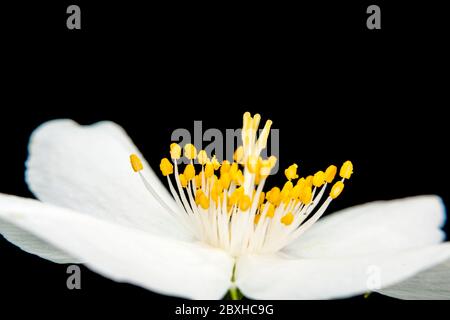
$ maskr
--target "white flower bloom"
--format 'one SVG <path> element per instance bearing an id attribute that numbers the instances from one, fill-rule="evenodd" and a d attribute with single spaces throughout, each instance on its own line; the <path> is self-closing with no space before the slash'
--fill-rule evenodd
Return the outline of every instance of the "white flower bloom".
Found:
<path id="1" fill-rule="evenodd" d="M 260 152 L 265 146 L 271 123 L 267 122 L 258 138 L 256 132 L 260 119 L 259 114 L 252 117 L 247 112 L 244 116 L 243 146 L 236 150 L 234 163 L 221 163 L 190 145 L 185 147 L 184 155 L 191 159 L 196 158 L 201 165 L 187 165 L 181 174 L 178 160 L 182 150 L 175 144 L 171 145 L 171 161 L 163 159 L 160 168 L 169 181 L 169 193 L 122 129 L 114 123 L 102 122 L 89 126 L 80 126 L 71 120 L 58 120 L 47 122 L 36 129 L 30 140 L 26 179 L 30 189 L 40 201 L 0 194 L 0 234 L 25 251 L 58 263 L 84 263 L 93 270 L 114 280 L 132 283 L 164 294 L 196 299 L 221 299 L 230 288 L 239 288 L 245 296 L 258 299 L 319 299 L 347 297 L 374 290 L 399 298 L 450 298 L 450 266 L 450 244 L 442 242 L 446 235 L 440 230 L 445 220 L 445 209 L 440 198 L 435 196 L 423 196 L 391 201 L 374 202 L 347 209 L 318 220 L 332 200 L 342 192 L 344 180 L 349 178 L 353 170 L 351 162 L 344 163 L 339 172 L 341 179 L 328 188 L 338 170 L 333 166 L 305 179 L 298 179 L 296 164 L 285 170 L 288 181 L 281 190 L 275 188 L 263 194 L 264 183 L 276 158 L 260 159 Z M 376 279 L 374 288 L 371 283 L 372 275 Z M 130 169 L 130 158 L 134 172 Z"/>

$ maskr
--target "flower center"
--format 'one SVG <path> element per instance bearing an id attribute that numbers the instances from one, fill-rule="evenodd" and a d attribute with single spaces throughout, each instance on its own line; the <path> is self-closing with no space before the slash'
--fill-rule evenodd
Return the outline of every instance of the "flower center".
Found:
<path id="1" fill-rule="evenodd" d="M 198 151 L 193 144 L 186 144 L 183 149 L 176 143 L 170 144 L 170 160 L 163 158 L 160 164 L 161 173 L 167 177 L 169 188 L 180 210 L 174 212 L 161 200 L 141 173 L 143 166 L 137 155 L 131 155 L 130 159 L 133 170 L 139 173 L 146 187 L 160 203 L 164 207 L 177 216 L 181 223 L 200 240 L 210 245 L 224 249 L 235 257 L 249 252 L 262 253 L 276 252 L 297 238 L 313 225 L 323 214 L 333 199 L 340 195 L 344 187 L 344 180 L 349 179 L 353 172 L 353 164 L 347 160 L 340 169 L 339 175 L 342 179 L 334 183 L 326 199 L 321 201 L 328 185 L 332 183 L 337 173 L 337 166 L 331 165 L 325 170 L 299 179 L 297 163 L 290 165 L 284 172 L 287 180 L 282 188 L 275 187 L 266 192 L 263 191 L 264 185 L 277 160 L 274 156 L 264 159 L 259 155 L 266 146 L 272 122 L 268 120 L 258 137 L 257 135 L 260 119 L 259 113 L 252 116 L 248 112 L 243 115 L 242 144 L 234 151 L 234 162 L 226 160 L 220 163 L 215 156 L 209 157 L 205 150 Z M 178 162 L 182 156 L 181 152 L 190 161 L 181 173 Z M 198 162 L 195 168 L 194 159 Z"/>

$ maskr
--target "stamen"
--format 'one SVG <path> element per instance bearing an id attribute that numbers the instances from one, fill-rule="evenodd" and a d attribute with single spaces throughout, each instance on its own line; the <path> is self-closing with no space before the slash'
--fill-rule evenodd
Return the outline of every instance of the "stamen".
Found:
<path id="1" fill-rule="evenodd" d="M 143 170 L 143 166 L 141 161 L 139 157 L 135 154 L 131 154 L 130 156 L 130 160 L 132 168 L 135 171 L 133 172 L 138 172 L 142 170 Z"/>
<path id="2" fill-rule="evenodd" d="M 227 251 L 236 256 L 251 252 L 272 253 L 282 248 L 305 232 L 323 215 L 329 204 L 341 194 L 344 188 L 344 181 L 353 175 L 353 164 L 349 161 L 344 162 L 338 173 L 342 180 L 334 183 L 326 200 L 321 201 L 328 184 L 332 183 L 337 173 L 337 166 L 331 165 L 323 171 L 319 170 L 315 174 L 298 178 L 298 165 L 294 163 L 283 171 L 287 179 L 282 188 L 276 187 L 264 192 L 264 185 L 277 161 L 277 157 L 262 158 L 261 152 L 266 146 L 272 122 L 267 120 L 258 138 L 257 134 L 261 119 L 259 114 L 252 116 L 248 112 L 243 115 L 242 145 L 235 150 L 232 162 L 224 160 L 221 164 L 215 155 L 210 155 L 204 150 L 198 151 L 193 144 L 185 144 L 183 154 L 190 162 L 179 171 L 177 161 L 182 157 L 182 147 L 175 143 L 170 144 L 170 157 L 173 163 L 166 158 L 161 159 L 160 168 L 162 175 L 167 177 L 169 188 L 179 209 L 175 211 L 159 198 L 141 172 L 143 168 L 142 163 L 137 155 L 130 155 L 132 169 L 139 174 L 145 186 L 161 205 L 175 215 L 199 240 Z M 176 187 L 172 184 L 171 179 L 175 179 Z"/>

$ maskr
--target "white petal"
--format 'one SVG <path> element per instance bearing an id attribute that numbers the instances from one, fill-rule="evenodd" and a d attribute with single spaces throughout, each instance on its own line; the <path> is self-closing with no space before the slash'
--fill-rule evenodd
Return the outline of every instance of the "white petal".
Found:
<path id="1" fill-rule="evenodd" d="M 131 153 L 139 153 L 121 127 L 111 122 L 101 122 L 91 126 L 81 126 L 70 120 L 56 120 L 45 123 L 35 130 L 30 140 L 29 149 L 29 157 L 26 164 L 26 179 L 31 191 L 42 201 L 86 213 L 127 226 L 135 227 L 162 236 L 170 236 L 181 239 L 185 239 L 189 236 L 183 227 L 146 190 L 139 177 L 130 167 L 129 157 Z M 160 195 L 170 206 L 174 206 L 174 201 L 151 169 L 148 164 L 144 162 L 147 177 Z"/>
<path id="2" fill-rule="evenodd" d="M 64 252 L 53 246 L 43 241 L 30 233 L 23 230 L 17 227 L 13 224 L 7 222 L 0 219 L 0 233 L 4 238 L 10 242 L 15 244 L 23 250 L 41 257 L 56 263 L 79 263 L 80 261 L 68 255 Z"/>
<path id="3" fill-rule="evenodd" d="M 196 299 L 218 299 L 224 296 L 229 287 L 233 265 L 233 259 L 223 251 L 198 244 L 180 241 L 175 239 L 160 237 L 146 233 L 137 229 L 123 226 L 87 215 L 45 204 L 35 200 L 19 198 L 12 196 L 0 195 L 0 219 L 32 233 L 43 240 L 56 247 L 85 262 L 87 266 L 99 273 L 116 281 L 127 282 L 161 293 Z"/>
<path id="4" fill-rule="evenodd" d="M 425 300 L 450 300 L 450 260 L 448 260 L 428 270 L 423 271 L 408 279 L 395 285 L 394 285 L 378 291 L 381 293 L 393 297 L 402 299 Z"/>
<path id="5" fill-rule="evenodd" d="M 446 243 L 401 252 L 352 258 L 341 258 L 309 259 L 269 256 L 250 256 L 239 258 L 236 269 L 236 284 L 245 296 L 258 299 L 319 299 L 342 298 L 364 293 L 368 291 L 373 291 L 376 287 L 383 288 L 406 279 L 419 272 L 444 261 L 450 257 L 450 244 Z"/>
<path id="6" fill-rule="evenodd" d="M 362 255 L 393 252 L 439 243 L 445 238 L 445 234 L 440 230 L 445 220 L 445 208 L 441 199 L 436 196 L 420 196 L 397 200 L 373 202 L 349 208 L 335 213 L 320 220 L 309 230 L 292 244 L 283 250 L 287 253 L 306 258 L 330 258 L 353 257 Z"/>

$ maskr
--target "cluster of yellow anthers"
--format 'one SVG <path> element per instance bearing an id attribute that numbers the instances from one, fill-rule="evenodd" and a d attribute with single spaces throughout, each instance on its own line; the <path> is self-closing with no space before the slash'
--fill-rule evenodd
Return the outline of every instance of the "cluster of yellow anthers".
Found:
<path id="1" fill-rule="evenodd" d="M 258 113 L 252 117 L 248 112 L 243 116 L 242 145 L 235 150 L 233 163 L 225 159 L 221 164 L 214 156 L 210 158 L 204 150 L 198 151 L 193 144 L 186 144 L 183 149 L 176 143 L 170 144 L 170 160 L 166 158 L 161 159 L 160 170 L 167 178 L 170 190 L 180 210 L 172 210 L 191 231 L 202 241 L 227 250 L 236 255 L 248 252 L 272 252 L 280 249 L 307 230 L 324 212 L 332 200 L 339 196 L 344 187 L 344 180 L 349 179 L 353 172 L 353 164 L 348 160 L 341 166 L 339 174 L 342 179 L 334 183 L 328 197 L 314 214 L 311 214 L 321 199 L 328 184 L 332 183 L 337 173 L 337 166 L 331 165 L 325 170 L 299 179 L 297 164 L 293 164 L 283 171 L 287 180 L 282 188 L 275 187 L 265 193 L 263 187 L 266 179 L 278 160 L 274 156 L 264 159 L 259 155 L 266 145 L 272 122 L 268 120 L 257 138 L 257 133 L 260 120 Z M 144 169 L 137 155 L 131 155 L 130 159 L 134 171 L 138 172 Z M 191 162 L 184 167 L 183 173 L 179 173 L 178 162 L 182 155 L 182 150 L 184 156 Z M 177 190 L 170 179 L 173 174 Z M 152 188 L 141 175 L 147 188 Z M 198 164 L 197 170 L 193 163 L 196 159 Z"/>

